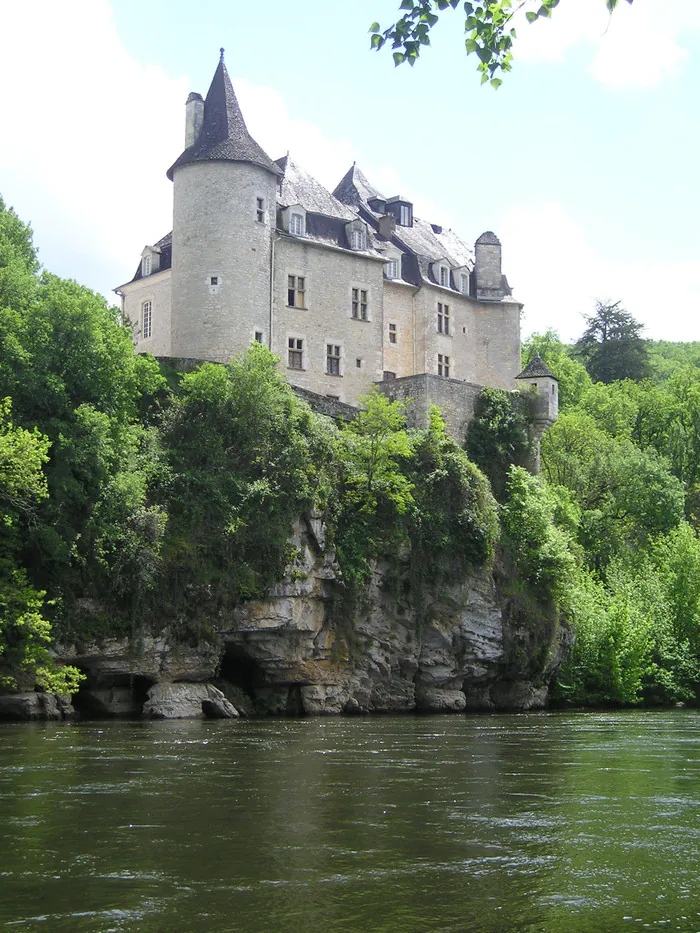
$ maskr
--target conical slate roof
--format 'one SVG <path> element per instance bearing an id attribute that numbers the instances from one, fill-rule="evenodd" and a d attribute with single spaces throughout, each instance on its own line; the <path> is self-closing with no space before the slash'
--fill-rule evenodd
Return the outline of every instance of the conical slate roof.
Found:
<path id="1" fill-rule="evenodd" d="M 552 378 L 558 381 L 557 377 L 554 375 L 537 352 L 534 358 L 529 362 L 525 368 L 519 375 L 514 378 L 519 379 L 523 379 L 537 377 L 547 377 Z"/>
<path id="2" fill-rule="evenodd" d="M 345 204 L 355 208 L 365 204 L 373 197 L 385 198 L 369 182 L 354 162 L 348 171 L 338 184 L 332 194 L 335 198 Z"/>
<path id="3" fill-rule="evenodd" d="M 185 150 L 167 172 L 167 177 L 172 180 L 175 169 L 188 163 L 206 161 L 232 161 L 256 164 L 277 175 L 282 174 L 279 168 L 249 134 L 224 62 L 222 49 L 221 57 L 205 100 L 203 123 L 199 136 L 193 145 Z"/>

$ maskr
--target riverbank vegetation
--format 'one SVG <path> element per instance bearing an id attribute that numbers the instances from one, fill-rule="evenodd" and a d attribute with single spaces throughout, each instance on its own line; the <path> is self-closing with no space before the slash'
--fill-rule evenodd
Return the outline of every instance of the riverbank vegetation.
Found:
<path id="1" fill-rule="evenodd" d="M 593 325 L 585 346 L 564 346 L 554 333 L 536 336 L 523 348 L 526 362 L 538 351 L 560 380 L 561 417 L 542 442 L 542 476 L 534 479 L 524 468 L 532 456 L 527 400 L 513 393 L 485 390 L 464 450 L 448 437 L 437 409 L 424 430 L 406 430 L 402 406 L 374 392 L 357 419 L 345 425 L 314 414 L 279 376 L 274 357 L 259 344 L 228 366 L 205 364 L 187 374 L 170 371 L 151 358 L 134 356 L 129 332 L 100 296 L 40 269 L 29 228 L 0 202 L 0 689 L 75 690 L 80 672 L 52 663 L 51 640 L 81 642 L 175 626 L 184 640 L 208 638 L 217 620 L 280 580 L 295 556 L 290 533 L 299 515 L 322 513 L 346 588 L 365 587 L 377 558 L 394 558 L 409 568 L 407 583 L 418 601 L 427 582 L 463 580 L 474 567 L 498 565 L 509 597 L 552 625 L 574 622 L 577 640 L 554 688 L 559 701 L 579 704 L 696 701 L 700 687 L 700 382 L 697 345 L 639 343 L 639 333 L 626 333 L 635 356 L 637 381 L 594 382 L 586 366 L 605 367 L 608 349 L 618 366 L 621 347 L 606 348 Z M 605 306 L 619 324 L 620 307 Z"/>

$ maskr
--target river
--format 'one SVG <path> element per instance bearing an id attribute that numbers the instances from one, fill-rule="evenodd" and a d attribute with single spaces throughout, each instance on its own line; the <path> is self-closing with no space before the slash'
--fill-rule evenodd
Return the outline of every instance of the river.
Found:
<path id="1" fill-rule="evenodd" d="M 700 712 L 676 709 L 670 712 L 558 713 L 478 716 L 349 718 L 187 722 L 100 722 L 0 725 L 0 929 L 49 933 L 185 933 L 568 933 L 610 933 L 641 928 L 700 932 Z"/>

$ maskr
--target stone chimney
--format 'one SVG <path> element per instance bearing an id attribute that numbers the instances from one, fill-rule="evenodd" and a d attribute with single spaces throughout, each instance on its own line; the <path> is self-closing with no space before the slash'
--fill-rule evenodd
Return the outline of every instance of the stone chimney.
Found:
<path id="1" fill-rule="evenodd" d="M 502 298 L 504 294 L 502 283 L 501 258 L 501 243 L 493 232 L 487 231 L 478 238 L 475 244 L 475 263 L 476 297 L 482 299 L 489 299 L 496 300 Z"/>
<path id="2" fill-rule="evenodd" d="M 396 228 L 397 222 L 396 218 L 394 214 L 384 214 L 379 219 L 379 232 L 381 236 L 388 240 L 393 236 Z"/>
<path id="3" fill-rule="evenodd" d="M 202 127 L 204 115 L 204 101 L 201 95 L 195 92 L 191 92 L 188 97 L 186 103 L 186 125 L 185 148 L 189 148 L 195 144 L 200 134 Z"/>

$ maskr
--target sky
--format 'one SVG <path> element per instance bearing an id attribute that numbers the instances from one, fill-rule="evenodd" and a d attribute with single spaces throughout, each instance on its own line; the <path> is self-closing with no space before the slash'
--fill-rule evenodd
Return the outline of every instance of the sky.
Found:
<path id="1" fill-rule="evenodd" d="M 485 230 L 495 230 L 503 244 L 503 268 L 517 298 L 524 303 L 523 336 L 553 328 L 567 341 L 579 337 L 597 301 L 620 301 L 654 339 L 700 340 L 700 3 L 696 0 L 634 0 L 609 17 L 603 0 L 562 0 L 551 20 L 519 25 L 514 67 L 499 90 L 480 86 L 474 57 L 465 57 L 461 11 L 445 12 L 417 66 L 395 68 L 389 52 L 370 52 L 368 28 L 376 20 L 385 26 L 397 18 L 398 0 L 267 0 L 257 3 L 240 0 L 22 0 L 0 0 L 0 86 L 4 89 L 0 134 L 0 195 L 32 228 L 43 266 L 117 300 L 111 290 L 132 278 L 143 246 L 157 241 L 172 227 L 172 186 L 164 174 L 184 147 L 184 103 L 190 90 L 206 94 L 222 48 L 249 130 L 273 159 L 287 153 L 331 190 L 354 161 L 382 194 L 408 196 L 422 219 L 450 226 L 471 243 Z"/>

